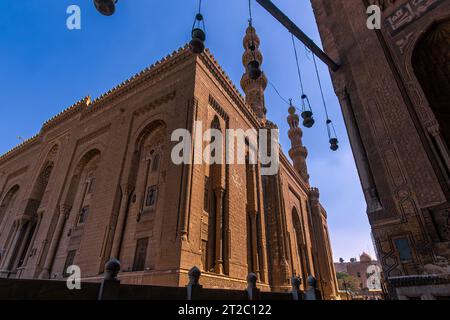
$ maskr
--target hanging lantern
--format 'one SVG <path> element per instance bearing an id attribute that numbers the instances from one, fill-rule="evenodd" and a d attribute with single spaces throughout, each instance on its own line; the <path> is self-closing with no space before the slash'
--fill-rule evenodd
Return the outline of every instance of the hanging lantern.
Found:
<path id="1" fill-rule="evenodd" d="M 249 62 L 247 66 L 250 79 L 254 80 L 258 80 L 261 77 L 262 73 L 260 66 L 261 66 L 260 62 L 257 60 L 255 52 L 256 50 L 256 46 L 253 37 L 253 31 L 251 31 L 251 41 L 249 44 L 249 50 L 252 52 L 253 60 Z M 251 29 L 252 25 L 252 24 L 251 20 L 249 20 L 249 26 Z"/>
<path id="2" fill-rule="evenodd" d="M 301 114 L 302 118 L 304 119 L 303 124 L 306 128 L 310 128 L 314 126 L 315 121 L 312 116 L 313 116 L 313 113 L 310 111 L 303 111 Z"/>
<path id="3" fill-rule="evenodd" d="M 336 151 L 339 149 L 338 140 L 336 136 L 336 134 L 333 123 L 332 122 L 330 119 L 327 119 L 326 123 L 327 125 L 327 129 L 329 138 L 330 148 L 332 151 Z"/>
<path id="4" fill-rule="evenodd" d="M 338 139 L 336 138 L 332 138 L 328 141 L 330 142 L 330 149 L 333 151 L 337 151 L 339 147 L 338 144 Z"/>
<path id="5" fill-rule="evenodd" d="M 261 69 L 260 68 L 260 63 L 256 60 L 252 60 L 248 65 L 248 70 L 250 79 L 254 80 L 258 80 L 261 77 L 262 73 Z"/>
<path id="6" fill-rule="evenodd" d="M 94 4 L 97 10 L 102 14 L 106 16 L 110 16 L 114 14 L 116 5 L 118 0 L 94 0 Z"/>
<path id="7" fill-rule="evenodd" d="M 301 113 L 301 117 L 304 119 L 303 124 L 306 128 L 312 128 L 315 123 L 315 121 L 313 117 L 313 113 L 308 98 L 304 93 L 301 98 L 302 98 L 302 106 L 303 112 Z"/>
<path id="8" fill-rule="evenodd" d="M 190 48 L 193 53 L 197 54 L 201 54 L 205 49 L 205 43 L 206 37 L 204 19 L 202 14 L 200 13 L 201 9 L 201 0 L 200 3 L 199 8 L 199 12 L 196 16 L 194 22 L 193 28 L 191 33 L 192 39 L 190 43 Z"/>
<path id="9" fill-rule="evenodd" d="M 248 48 L 251 52 L 253 57 L 253 60 L 248 63 L 247 66 L 249 78 L 256 81 L 257 80 L 261 77 L 262 73 L 260 66 L 261 66 L 261 63 L 257 60 L 255 52 L 256 51 L 256 47 L 254 39 L 254 31 L 255 31 L 252 24 L 253 23 L 252 12 L 251 4 L 251 0 L 248 1 L 249 13 L 249 17 L 248 24 L 249 22 L 250 39 L 250 43 L 248 44 Z"/>
<path id="10" fill-rule="evenodd" d="M 190 47 L 192 51 L 196 54 L 200 54 L 204 51 L 205 47 L 206 34 L 205 33 L 202 29 L 198 28 L 194 28 L 192 31 L 192 39 L 190 43 Z"/>
<path id="11" fill-rule="evenodd" d="M 291 34 L 293 46 L 296 62 L 297 70 L 302 94 L 301 98 L 302 104 L 302 110 L 301 117 L 304 119 L 303 124 L 306 128 L 310 128 L 314 126 L 315 121 L 313 117 L 313 114 L 309 99 L 305 93 L 304 94 L 304 89 L 302 77 L 299 60 L 293 34 Z"/>

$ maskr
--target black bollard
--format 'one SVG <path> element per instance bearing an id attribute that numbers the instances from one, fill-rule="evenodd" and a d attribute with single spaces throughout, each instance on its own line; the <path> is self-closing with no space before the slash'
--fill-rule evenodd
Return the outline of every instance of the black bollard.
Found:
<path id="1" fill-rule="evenodd" d="M 300 286 L 302 282 L 302 279 L 299 277 L 293 276 L 291 280 L 292 290 L 292 292 L 291 290 L 293 300 L 303 300 L 303 294 L 301 290 L 300 291 Z"/>
<path id="2" fill-rule="evenodd" d="M 98 300 L 109 300 L 118 299 L 118 295 L 119 291 L 120 283 L 119 279 L 117 277 L 120 270 L 121 266 L 120 262 L 116 259 L 112 259 L 106 263 L 105 267 L 105 271 L 104 278 L 102 281 L 99 292 Z"/>
<path id="3" fill-rule="evenodd" d="M 189 278 L 189 284 L 186 286 L 187 290 L 187 300 L 194 300 L 196 296 L 196 294 L 202 287 L 199 283 L 200 275 L 201 277 L 201 272 L 199 268 L 195 266 L 191 268 L 188 274 Z"/>
<path id="4" fill-rule="evenodd" d="M 322 300 L 321 293 L 318 289 L 317 281 L 316 278 L 311 275 L 307 278 L 308 287 L 305 293 L 305 300 Z"/>
<path id="5" fill-rule="evenodd" d="M 259 290 L 256 285 L 258 279 L 256 274 L 254 273 L 250 273 L 247 277 L 247 281 L 248 285 L 247 287 L 248 299 L 251 300 L 258 300 L 259 292 Z"/>

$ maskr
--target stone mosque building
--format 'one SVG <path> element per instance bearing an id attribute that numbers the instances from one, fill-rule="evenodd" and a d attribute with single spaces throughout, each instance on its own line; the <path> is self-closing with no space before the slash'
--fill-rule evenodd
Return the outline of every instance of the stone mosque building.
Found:
<path id="1" fill-rule="evenodd" d="M 444 274 L 450 255 L 450 0 L 311 0 L 314 10 L 325 50 L 341 67 L 332 74 L 335 89 L 340 101 L 367 204 L 367 213 L 372 229 L 378 257 L 386 279 L 405 276 L 413 282 L 414 276 L 421 275 L 434 265 L 434 270 L 441 269 Z M 381 10 L 381 30 L 370 30 L 367 26 L 367 7 L 376 4 Z"/>
<path id="2" fill-rule="evenodd" d="M 122 269 L 119 275 L 122 283 L 185 286 L 188 281 L 188 270 L 196 265 L 203 271 L 202 286 L 223 288 L 245 288 L 248 272 L 256 273 L 263 290 L 283 291 L 289 289 L 292 276 L 302 277 L 304 285 L 309 274 L 317 278 L 319 288 L 327 299 L 336 298 L 337 286 L 327 225 L 327 214 L 319 200 L 319 190 L 310 186 L 306 162 L 307 150 L 302 144 L 302 131 L 299 126 L 299 118 L 292 107 L 287 114 L 292 147 L 289 152 L 293 165 L 283 153 L 279 155 L 280 169 L 275 176 L 261 176 L 261 164 L 203 165 L 192 164 L 176 165 L 171 161 L 171 150 L 176 143 L 171 141 L 171 132 L 182 127 L 193 133 L 195 120 L 222 131 L 227 129 L 276 128 L 265 116 L 264 91 L 268 82 L 265 74 L 256 81 L 250 79 L 247 69 L 241 81 L 244 99 L 209 52 L 195 55 L 186 46 L 145 70 L 93 101 L 88 97 L 78 102 L 45 123 L 39 133 L 0 158 L 0 277 L 17 278 L 65 279 L 68 265 L 79 265 L 84 280 L 97 282 L 102 276 L 105 263 L 112 258 L 120 259 Z M 243 62 L 246 67 L 252 55 L 249 51 L 250 37 L 259 48 L 259 40 L 253 28 L 249 26 L 245 37 Z M 262 64 L 262 55 L 256 47 L 256 57 Z"/>

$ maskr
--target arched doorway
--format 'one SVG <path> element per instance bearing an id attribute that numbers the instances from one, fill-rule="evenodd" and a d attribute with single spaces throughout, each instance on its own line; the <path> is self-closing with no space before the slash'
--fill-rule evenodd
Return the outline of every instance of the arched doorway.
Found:
<path id="1" fill-rule="evenodd" d="M 413 54 L 412 62 L 416 76 L 425 94 L 431 108 L 439 124 L 442 136 L 447 145 L 448 150 L 450 150 L 450 20 L 446 20 L 432 26 L 417 44 Z"/>

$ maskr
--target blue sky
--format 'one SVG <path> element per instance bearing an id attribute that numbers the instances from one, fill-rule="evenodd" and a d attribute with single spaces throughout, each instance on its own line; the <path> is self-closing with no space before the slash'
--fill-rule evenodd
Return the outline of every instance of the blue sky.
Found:
<path id="1" fill-rule="evenodd" d="M 91 0 L 2 0 L 0 5 L 0 149 L 2 155 L 21 141 L 16 137 L 29 138 L 38 132 L 43 122 L 85 96 L 90 95 L 94 98 L 107 91 L 144 68 L 182 46 L 189 41 L 190 31 L 198 5 L 196 0 L 119 0 L 118 9 L 113 17 L 100 16 L 94 8 Z M 319 66 L 324 85 L 326 100 L 340 140 L 340 149 L 337 153 L 330 152 L 326 130 L 324 113 L 312 62 L 299 44 L 299 53 L 305 82 L 306 92 L 310 97 L 316 119 L 315 127 L 304 131 L 304 143 L 309 150 L 308 162 L 312 185 L 319 187 L 323 204 L 327 210 L 332 243 L 335 259 L 355 257 L 363 251 L 373 252 L 370 230 L 365 212 L 365 204 L 337 98 L 333 92 L 327 68 L 321 62 Z M 207 45 L 238 88 L 243 69 L 241 59 L 243 51 L 242 40 L 247 24 L 248 15 L 247 0 L 203 0 L 203 13 L 206 19 Z M 272 17 L 254 2 L 253 7 L 254 24 L 261 39 L 261 50 L 264 56 L 263 70 L 285 98 L 293 98 L 298 104 L 300 92 L 290 34 Z M 276 4 L 292 18 L 317 44 L 320 40 L 309 0 L 274 0 Z M 269 86 L 265 95 L 269 118 L 280 127 L 280 141 L 286 153 L 291 145 L 287 135 L 287 106 Z M 66 27 L 66 9 L 71 3 L 81 7 L 81 30 L 69 31 Z"/>

